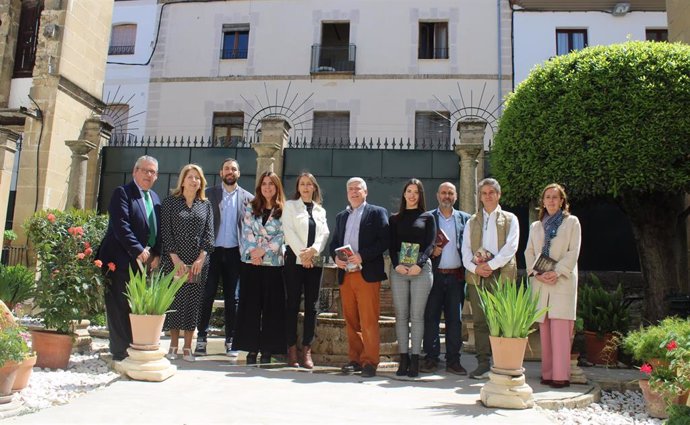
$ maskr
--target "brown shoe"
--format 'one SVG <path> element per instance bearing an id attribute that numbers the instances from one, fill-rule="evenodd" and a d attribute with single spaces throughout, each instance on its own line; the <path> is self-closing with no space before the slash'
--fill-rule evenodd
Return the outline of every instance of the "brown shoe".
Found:
<path id="1" fill-rule="evenodd" d="M 306 368 L 307 369 L 313 369 L 314 365 L 311 355 L 311 345 L 307 345 L 302 347 L 302 364 L 301 362 L 302 367 Z"/>
<path id="2" fill-rule="evenodd" d="M 435 373 L 438 367 L 438 360 L 427 358 L 421 364 L 419 370 L 423 373 Z"/>
<path id="3" fill-rule="evenodd" d="M 296 345 L 292 345 L 288 347 L 288 356 L 287 363 L 289 367 L 299 367 L 298 360 L 297 350 L 297 346 Z"/>
<path id="4" fill-rule="evenodd" d="M 459 362 L 457 362 L 446 365 L 446 372 L 452 373 L 458 375 L 467 375 L 467 371 L 462 366 Z"/>
<path id="5" fill-rule="evenodd" d="M 555 388 L 563 388 L 568 387 L 570 386 L 570 382 L 567 380 L 562 380 L 564 381 L 558 380 L 554 380 L 550 383 L 550 387 Z"/>

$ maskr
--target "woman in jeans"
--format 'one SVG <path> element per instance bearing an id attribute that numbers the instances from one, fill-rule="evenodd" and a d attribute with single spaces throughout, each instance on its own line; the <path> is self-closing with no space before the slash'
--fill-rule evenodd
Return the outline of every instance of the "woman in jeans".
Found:
<path id="1" fill-rule="evenodd" d="M 284 270 L 287 300 L 286 331 L 288 350 L 288 365 L 295 368 L 301 364 L 303 368 L 312 369 L 314 365 L 311 356 L 311 345 L 314 339 L 319 291 L 322 270 L 320 258 L 320 254 L 325 245 L 329 235 L 329 231 L 326 220 L 326 211 L 321 205 L 322 200 L 319 186 L 314 176 L 310 173 L 304 172 L 298 177 L 295 192 L 291 200 L 287 201 L 282 217 L 286 245 Z M 297 319 L 302 293 L 304 293 L 304 317 L 302 341 L 302 355 L 299 361 L 297 351 Z"/>
<path id="2" fill-rule="evenodd" d="M 396 332 L 400 357 L 400 362 L 396 375 L 414 377 L 419 375 L 419 358 L 423 336 L 424 324 L 424 313 L 433 278 L 430 257 L 434 247 L 436 227 L 432 214 L 425 212 L 424 188 L 420 180 L 412 178 L 404 186 L 399 212 L 390 217 L 390 255 L 393 268 L 391 275 L 391 283 L 396 321 Z M 412 356 L 408 355 L 410 334 L 412 342 L 411 347 Z"/>

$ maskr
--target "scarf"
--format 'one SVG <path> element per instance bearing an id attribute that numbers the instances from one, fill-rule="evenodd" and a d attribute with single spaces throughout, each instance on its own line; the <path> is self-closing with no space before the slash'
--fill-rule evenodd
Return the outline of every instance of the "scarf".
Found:
<path id="1" fill-rule="evenodd" d="M 553 215 L 548 217 L 543 223 L 545 233 L 544 244 L 542 250 L 542 255 L 549 256 L 551 241 L 556 235 L 558 229 L 562 222 L 564 217 L 562 210 L 559 209 L 559 211 Z"/>

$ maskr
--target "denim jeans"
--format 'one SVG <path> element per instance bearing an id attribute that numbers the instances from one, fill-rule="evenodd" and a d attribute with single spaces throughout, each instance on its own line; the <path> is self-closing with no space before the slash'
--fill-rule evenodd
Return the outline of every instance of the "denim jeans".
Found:
<path id="1" fill-rule="evenodd" d="M 440 355 L 440 346 L 439 327 L 441 314 L 443 311 L 446 327 L 446 363 L 451 364 L 459 361 L 462 344 L 461 321 L 461 314 L 465 296 L 464 292 L 465 286 L 464 280 L 458 280 L 455 274 L 445 274 L 434 272 L 433 284 L 427 300 L 424 321 L 425 325 L 423 346 L 427 359 L 438 360 Z"/>

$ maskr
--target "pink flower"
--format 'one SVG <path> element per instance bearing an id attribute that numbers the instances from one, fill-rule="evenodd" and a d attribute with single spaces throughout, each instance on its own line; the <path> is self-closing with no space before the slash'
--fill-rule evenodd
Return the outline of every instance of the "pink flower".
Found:
<path id="1" fill-rule="evenodd" d="M 84 247 L 85 249 L 89 249 L 91 246 L 89 242 L 87 241 L 84 242 Z"/>
<path id="2" fill-rule="evenodd" d="M 92 248 L 88 247 L 87 247 L 84 252 L 84 253 L 86 256 L 90 256 L 91 255 L 93 251 Z"/>
<path id="3" fill-rule="evenodd" d="M 80 226 L 76 226 L 78 227 L 72 227 L 68 228 L 68 233 L 73 236 L 83 236 L 84 232 L 82 227 Z"/>
<path id="4" fill-rule="evenodd" d="M 671 340 L 666 346 L 667 350 L 671 351 L 677 348 L 677 344 L 675 340 Z"/>
<path id="5" fill-rule="evenodd" d="M 652 370 L 652 366 L 646 363 L 640 367 L 640 371 L 646 374 L 651 374 Z"/>
<path id="6" fill-rule="evenodd" d="M 49 213 L 46 218 L 51 224 L 55 223 L 56 219 L 56 217 L 53 213 Z"/>
<path id="7" fill-rule="evenodd" d="M 97 266 L 95 267 L 101 268 L 103 264 L 101 260 L 97 259 L 96 260 L 95 259 L 93 263 Z"/>
<path id="8" fill-rule="evenodd" d="M 79 260 L 83 260 L 85 258 L 85 254 L 82 252 L 83 253 L 79 253 L 78 252 L 77 257 Z"/>
<path id="9" fill-rule="evenodd" d="M 116 269 L 116 265 L 112 262 L 110 262 L 107 264 L 109 271 L 114 272 Z"/>

